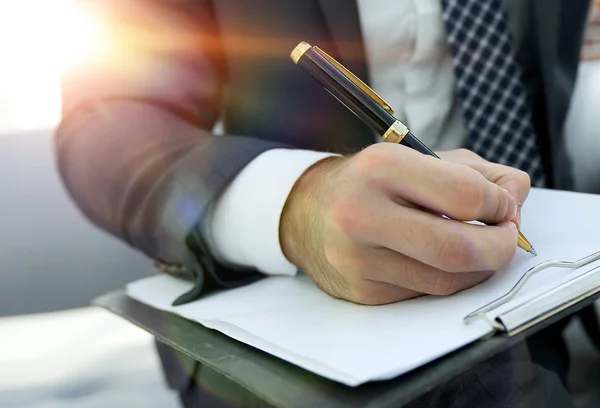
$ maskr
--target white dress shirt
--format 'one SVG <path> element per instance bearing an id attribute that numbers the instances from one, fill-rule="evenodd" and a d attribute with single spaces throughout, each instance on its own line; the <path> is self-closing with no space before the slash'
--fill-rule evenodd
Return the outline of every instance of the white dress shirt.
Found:
<path id="1" fill-rule="evenodd" d="M 457 98 L 451 57 L 447 46 L 440 0 L 358 0 L 359 15 L 366 51 L 371 87 L 393 107 L 398 118 L 404 121 L 423 142 L 435 150 L 455 149 L 463 146 L 467 135 Z M 266 274 L 294 275 L 297 269 L 284 257 L 279 240 L 279 221 L 284 204 L 295 182 L 308 167 L 331 154 L 304 150 L 274 149 L 261 154 L 243 169 L 215 203 L 203 225 L 203 233 L 212 251 L 222 262 L 245 267 L 253 267 Z"/>

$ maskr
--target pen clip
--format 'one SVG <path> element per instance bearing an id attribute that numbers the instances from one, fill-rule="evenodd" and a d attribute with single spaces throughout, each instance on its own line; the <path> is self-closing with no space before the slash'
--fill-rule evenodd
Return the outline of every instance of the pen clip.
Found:
<path id="1" fill-rule="evenodd" d="M 333 65 L 345 76 L 359 88 L 375 101 L 378 105 L 382 107 L 384 110 L 393 115 L 394 111 L 392 107 L 381 97 L 373 90 L 349 70 L 336 60 L 318 47 L 314 46 L 313 45 L 313 49 L 329 62 Z"/>

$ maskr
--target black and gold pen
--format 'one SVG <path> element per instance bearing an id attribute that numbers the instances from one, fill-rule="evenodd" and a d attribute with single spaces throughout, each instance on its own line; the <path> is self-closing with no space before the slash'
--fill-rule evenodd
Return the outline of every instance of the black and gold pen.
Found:
<path id="1" fill-rule="evenodd" d="M 303 41 L 291 52 L 291 57 L 295 64 L 299 66 L 316 80 L 330 93 L 351 111 L 361 120 L 381 137 L 386 142 L 401 144 L 427 155 L 439 158 L 434 152 L 413 135 L 409 128 L 394 116 L 392 107 L 368 86 L 341 64 L 322 50 Z M 518 237 L 518 247 L 534 255 L 538 255 L 531 244 L 519 230 Z"/>

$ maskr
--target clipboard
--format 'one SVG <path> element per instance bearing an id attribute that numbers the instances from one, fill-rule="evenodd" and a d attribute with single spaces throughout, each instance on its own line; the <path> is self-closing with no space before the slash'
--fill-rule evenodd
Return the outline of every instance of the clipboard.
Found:
<path id="1" fill-rule="evenodd" d="M 591 297 L 596 297 L 600 290 L 600 266 L 595 267 L 584 273 L 570 280 L 503 312 L 495 317 L 490 317 L 490 313 L 504 305 L 517 296 L 520 291 L 533 276 L 550 268 L 578 269 L 592 264 L 600 259 L 600 251 L 575 261 L 568 261 L 554 260 L 541 263 L 529 269 L 518 281 L 511 290 L 501 297 L 474 311 L 464 318 L 464 322 L 468 324 L 478 319 L 485 320 L 495 329 L 495 333 L 514 336 L 582 302 Z"/>
<path id="2" fill-rule="evenodd" d="M 96 303 L 143 327 L 165 343 L 254 392 L 275 406 L 295 406 L 318 405 L 321 400 L 332 406 L 387 406 L 411 401 L 440 384 L 530 336 L 536 332 L 590 304 L 600 296 L 600 218 L 595 215 L 600 202 L 600 196 L 537 189 L 532 189 L 524 216 L 530 223 L 544 228 L 531 228 L 533 240 L 545 259 L 538 260 L 518 252 L 512 266 L 483 284 L 450 297 L 427 297 L 375 308 L 352 306 L 346 311 L 343 302 L 334 301 L 315 288 L 309 279 L 269 278 L 238 289 L 228 290 L 183 306 L 172 307 L 173 300 L 188 290 L 190 283 L 163 274 L 130 284 L 127 290 L 99 299 Z M 269 325 L 303 346 L 304 342 L 296 336 L 311 328 L 309 341 L 320 344 L 325 340 L 339 349 L 339 342 L 326 336 L 338 333 L 341 338 L 366 332 L 372 340 L 370 344 L 362 343 L 369 353 L 359 354 L 351 344 L 348 353 L 330 347 L 304 354 L 303 358 L 329 365 L 335 369 L 345 369 L 361 358 L 370 364 L 365 371 L 351 377 L 352 381 L 330 374 L 278 351 L 227 330 L 233 327 L 243 331 L 251 328 L 251 314 L 256 307 L 264 328 Z M 351 323 L 359 322 L 348 331 L 338 323 L 333 330 L 302 326 L 307 320 L 290 320 L 285 311 L 293 311 L 288 289 L 298 300 L 297 306 L 303 309 L 319 306 L 313 302 L 328 302 L 319 313 L 325 317 L 316 323 L 331 321 L 341 323 L 350 316 Z M 214 325 L 220 307 L 227 307 L 229 316 L 239 316 L 238 320 L 222 321 L 225 325 Z M 470 340 L 452 343 L 452 331 L 456 328 L 469 332 Z M 256 306 L 246 296 L 254 290 L 260 296 L 270 293 L 277 296 L 267 299 L 255 298 Z M 141 289 L 155 285 L 154 295 L 145 297 L 136 288 Z M 298 392 L 298 400 L 307 403 L 294 405 L 287 391 Z M 452 308 L 451 321 L 442 316 L 444 309 Z M 544 261 L 551 257 L 555 259 L 576 259 L 582 256 L 578 261 Z M 341 366 L 327 359 L 331 354 L 345 365 Z M 276 337 L 263 337 L 263 341 L 277 341 Z M 553 224 L 546 229 L 545 221 L 551 219 Z M 319 318 L 319 314 L 313 313 L 308 318 Z M 390 340 L 378 341 L 387 334 Z M 416 350 L 422 343 L 424 352 Z M 288 348 L 292 353 L 303 350 Z M 398 352 L 388 349 L 390 343 Z M 414 337 L 411 341 L 400 337 Z"/>
<path id="3" fill-rule="evenodd" d="M 250 391 L 261 401 L 274 407 L 289 408 L 312 406 L 343 408 L 365 407 L 384 408 L 401 406 L 413 401 L 458 375 L 465 372 L 480 363 L 518 344 L 539 331 L 591 304 L 600 297 L 598 291 L 570 306 L 551 309 L 556 312 L 536 323 L 509 335 L 504 331 L 498 330 L 495 336 L 468 345 L 399 377 L 385 381 L 370 382 L 356 387 L 350 387 L 325 378 L 189 320 L 168 312 L 158 310 L 128 297 L 122 289 L 94 299 L 94 304 L 122 317 L 152 334 L 157 340 L 168 345 L 183 358 L 188 357 L 200 363 L 202 372 L 210 371 L 211 375 L 231 380 Z"/>
<path id="4" fill-rule="evenodd" d="M 447 324 L 433 318 L 427 322 L 430 327 L 442 322 L 434 337 L 423 337 L 419 332 L 424 330 L 423 320 L 410 327 L 401 313 L 414 315 L 416 303 L 403 310 L 404 302 L 387 310 L 358 306 L 345 309 L 349 304 L 331 299 L 319 312 L 335 322 L 341 309 L 350 320 L 357 320 L 359 326 L 365 324 L 366 335 L 374 340 L 364 344 L 360 338 L 348 339 L 349 345 L 332 359 L 314 360 L 315 356 L 331 352 L 328 345 L 339 344 L 340 339 L 347 339 L 348 328 L 338 325 L 321 333 L 302 324 L 315 314 L 297 315 L 301 321 L 292 321 L 278 310 L 288 308 L 289 304 L 279 304 L 276 309 L 262 309 L 257 315 L 246 306 L 250 303 L 249 293 L 277 293 L 284 297 L 296 296 L 300 305 L 312 304 L 318 308 L 322 293 L 311 284 L 309 289 L 310 281 L 297 281 L 293 278 L 271 278 L 264 281 L 265 286 L 248 287 L 226 291 L 198 302 L 170 309 L 164 307 L 186 287 L 175 278 L 161 275 L 136 282 L 128 293 L 133 299 L 164 312 L 173 312 L 190 321 L 199 323 L 207 329 L 215 329 L 234 339 L 331 380 L 354 387 L 367 383 L 403 377 L 421 367 L 472 344 L 483 343 L 499 338 L 508 339 L 525 337 L 554 321 L 555 317 L 574 312 L 600 296 L 600 265 L 592 264 L 600 259 L 600 251 L 576 261 L 549 261 L 533 267 L 523 274 L 511 290 L 493 301 L 458 320 L 458 325 L 462 327 L 473 325 L 476 330 L 467 336 L 452 341 L 452 326 L 457 324 L 456 318 Z M 535 274 L 542 274 L 552 267 L 556 276 L 566 269 L 580 269 L 570 277 L 565 274 L 560 284 L 538 288 L 545 291 L 535 296 L 533 292 L 523 296 L 523 300 L 519 302 L 517 294 Z M 271 337 L 240 323 L 240 319 L 246 322 L 254 317 L 277 332 L 288 332 L 281 337 Z M 315 344 L 323 344 L 324 350 L 310 351 L 317 354 L 296 354 L 303 352 L 301 346 L 291 347 L 289 341 L 305 346 L 304 340 L 296 335 L 303 332 L 309 334 Z M 164 299 L 154 304 L 141 294 L 151 286 Z M 242 304 L 243 308 L 236 307 L 223 311 L 224 315 L 212 314 L 215 310 L 236 302 Z M 336 362 L 341 355 L 344 359 L 369 360 L 366 365 Z M 436 299 L 423 298 L 421 305 L 433 310 L 430 300 L 437 306 Z M 414 341 L 430 343 L 422 346 L 421 351 L 406 345 L 417 344 Z M 388 355 L 390 341 L 399 352 Z M 366 367 L 360 372 L 353 370 L 343 371 L 345 367 Z M 372 352 L 374 345 L 380 345 L 384 352 Z M 356 333 L 356 322 L 352 322 L 349 332 Z M 391 333 L 388 340 L 381 341 L 383 333 Z M 327 337 L 331 330 L 338 332 L 336 337 Z M 205 315 L 193 315 L 199 307 Z M 507 301 L 514 297 L 518 299 L 507 306 Z M 374 324 L 368 323 L 371 318 L 379 322 Z M 379 320 L 381 312 L 388 317 Z M 360 343 L 364 348 L 355 348 Z M 311 361 L 319 361 L 315 366 Z M 240 329 L 244 336 L 240 337 Z"/>

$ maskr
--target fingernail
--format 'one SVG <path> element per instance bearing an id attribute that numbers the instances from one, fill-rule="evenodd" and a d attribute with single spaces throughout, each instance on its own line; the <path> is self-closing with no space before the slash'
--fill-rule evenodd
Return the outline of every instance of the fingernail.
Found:
<path id="1" fill-rule="evenodd" d="M 515 200 L 511 197 L 509 197 L 509 199 L 506 213 L 505 218 L 506 221 L 512 220 L 517 216 L 518 208 L 518 206 Z"/>
<path id="2" fill-rule="evenodd" d="M 518 229 L 522 228 L 521 227 L 521 217 L 520 206 L 517 207 L 519 207 L 517 213 L 517 214 L 514 221 Z"/>

